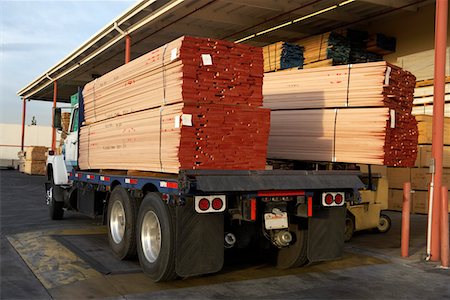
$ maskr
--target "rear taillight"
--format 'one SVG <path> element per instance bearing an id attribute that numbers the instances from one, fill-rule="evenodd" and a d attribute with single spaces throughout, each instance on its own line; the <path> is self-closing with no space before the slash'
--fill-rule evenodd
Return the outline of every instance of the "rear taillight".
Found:
<path id="1" fill-rule="evenodd" d="M 194 197 L 195 203 L 195 208 L 196 212 L 201 213 L 219 212 L 223 212 L 225 209 L 226 205 L 225 198 L 226 200 L 225 195 L 216 195 L 212 196 L 196 196 Z"/>
<path id="2" fill-rule="evenodd" d="M 220 210 L 222 208 L 223 204 L 223 203 L 222 199 L 218 198 L 214 198 L 212 201 L 212 208 L 215 210 Z"/>
<path id="3" fill-rule="evenodd" d="M 345 193 L 337 192 L 326 192 L 322 194 L 322 205 L 325 206 L 343 206 L 345 201 L 344 194 Z"/>
<path id="4" fill-rule="evenodd" d="M 199 200 L 198 204 L 198 208 L 202 211 L 207 211 L 210 207 L 210 203 L 208 199 L 207 198 L 203 198 Z"/>
<path id="5" fill-rule="evenodd" d="M 340 194 L 336 194 L 335 199 L 334 198 L 335 203 L 339 205 L 343 203 L 343 196 Z"/>
<path id="6" fill-rule="evenodd" d="M 327 205 L 331 205 L 333 202 L 333 195 L 331 194 L 326 194 L 325 197 L 325 202 Z"/>

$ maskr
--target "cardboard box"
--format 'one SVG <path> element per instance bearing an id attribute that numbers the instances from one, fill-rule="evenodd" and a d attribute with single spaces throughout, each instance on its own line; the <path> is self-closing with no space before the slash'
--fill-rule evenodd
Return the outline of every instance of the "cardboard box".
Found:
<path id="1" fill-rule="evenodd" d="M 388 209 L 391 210 L 398 211 L 402 211 L 403 203 L 403 190 L 399 189 L 389 189 L 388 202 Z M 412 207 L 412 203 L 410 203 L 411 205 L 411 209 Z"/>

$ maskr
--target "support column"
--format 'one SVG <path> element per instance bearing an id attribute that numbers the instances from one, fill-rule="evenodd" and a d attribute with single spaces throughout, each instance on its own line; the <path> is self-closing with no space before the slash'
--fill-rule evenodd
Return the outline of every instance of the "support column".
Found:
<path id="1" fill-rule="evenodd" d="M 432 128 L 433 133 L 432 146 L 432 156 L 434 160 L 435 169 L 432 210 L 431 231 L 431 261 L 440 261 L 440 223 L 441 209 L 447 209 L 447 207 L 442 207 L 441 202 L 441 194 L 443 167 L 443 141 L 444 119 L 444 106 L 445 84 L 446 51 L 447 37 L 448 0 L 436 0 L 435 40 L 434 89 L 433 121 Z"/>
<path id="2" fill-rule="evenodd" d="M 125 63 L 128 63 L 130 60 L 131 37 L 127 34 L 125 37 Z"/>
<path id="3" fill-rule="evenodd" d="M 52 146 L 51 148 L 54 152 L 56 149 L 56 128 L 53 126 L 54 122 L 54 115 L 53 111 L 55 107 L 56 109 L 57 95 L 57 82 L 56 79 L 53 83 L 53 101 L 52 120 Z"/>
<path id="4" fill-rule="evenodd" d="M 24 98 L 22 98 L 23 103 L 22 116 L 22 124 L 21 147 L 21 151 L 25 150 L 24 149 L 25 131 L 26 113 L 26 99 Z"/>

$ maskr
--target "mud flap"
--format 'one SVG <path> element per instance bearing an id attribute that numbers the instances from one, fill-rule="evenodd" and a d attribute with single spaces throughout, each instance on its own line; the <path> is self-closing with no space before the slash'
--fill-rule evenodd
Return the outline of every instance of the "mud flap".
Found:
<path id="1" fill-rule="evenodd" d="M 222 269 L 224 258 L 224 220 L 223 213 L 214 213 L 200 214 L 195 212 L 192 199 L 186 201 L 186 205 L 182 206 L 176 207 L 176 273 L 180 276 L 184 277 L 217 272 Z"/>
<path id="2" fill-rule="evenodd" d="M 308 229 L 308 243 L 307 256 L 310 263 L 314 262 L 332 260 L 342 257 L 343 253 L 344 243 L 345 219 L 346 211 L 346 207 L 334 207 L 315 211 L 313 217 L 309 218 Z"/>

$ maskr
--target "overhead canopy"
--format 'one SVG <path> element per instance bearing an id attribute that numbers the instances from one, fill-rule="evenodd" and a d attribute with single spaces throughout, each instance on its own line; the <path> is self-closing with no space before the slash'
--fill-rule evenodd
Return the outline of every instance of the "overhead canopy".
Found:
<path id="1" fill-rule="evenodd" d="M 127 33 L 131 36 L 131 59 L 135 58 L 183 35 L 201 36 L 247 43 L 258 46 L 262 46 L 279 41 L 289 41 L 339 28 L 367 22 L 385 15 L 408 10 L 413 11 L 434 1 L 412 0 L 293 0 L 289 1 L 262 0 L 144 0 L 135 5 L 102 29 L 69 55 L 18 92 L 19 96 L 25 99 L 53 101 L 53 81 L 58 80 L 58 102 L 70 102 L 70 96 L 76 92 L 77 88 L 123 64 L 125 48 L 124 38 Z"/>

